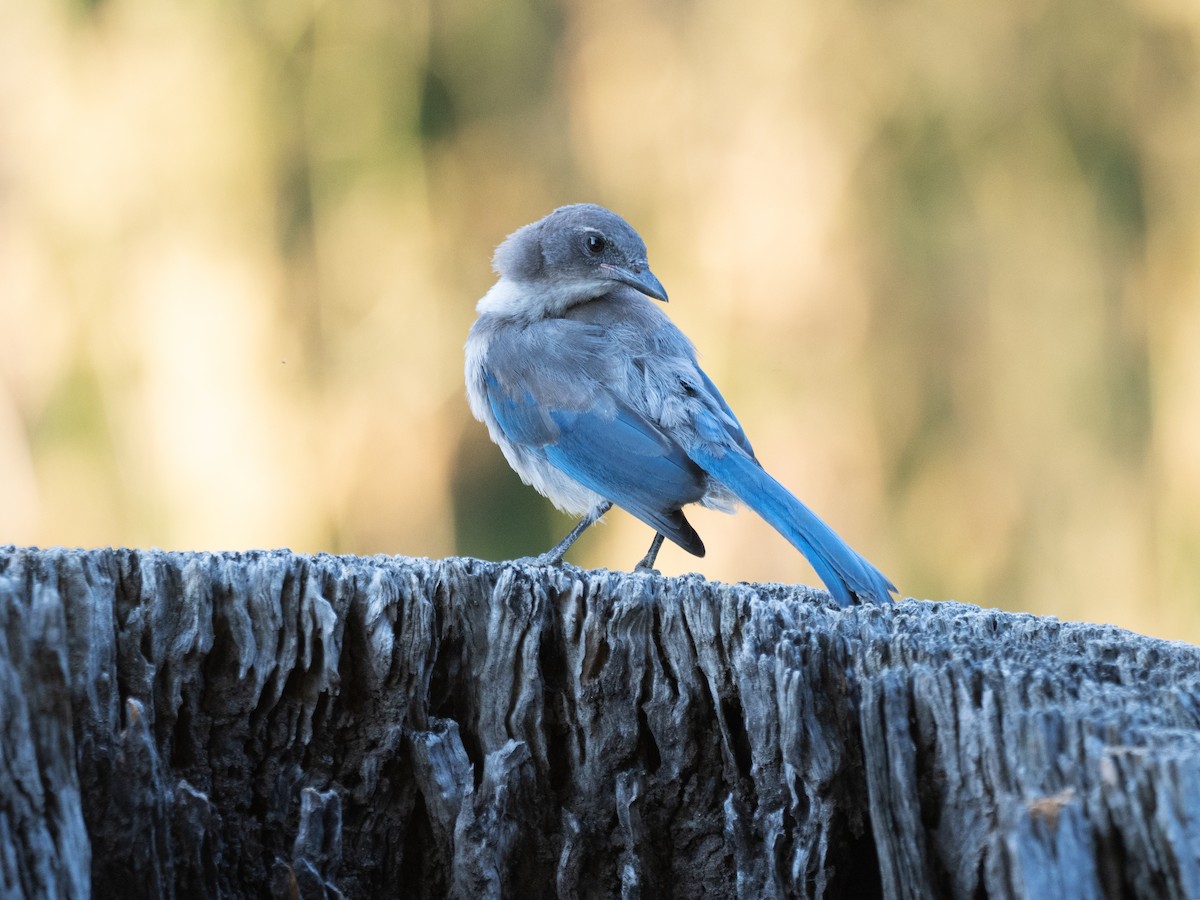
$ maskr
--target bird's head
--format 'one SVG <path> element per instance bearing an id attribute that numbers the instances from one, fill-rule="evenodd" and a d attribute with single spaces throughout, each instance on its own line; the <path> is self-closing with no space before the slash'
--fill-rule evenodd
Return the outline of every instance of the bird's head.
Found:
<path id="1" fill-rule="evenodd" d="M 667 296 L 664 287 L 648 267 L 646 246 L 635 230 L 620 217 L 605 208 L 590 203 L 560 207 L 545 217 L 512 233 L 496 250 L 492 264 L 499 275 L 523 291 L 529 302 L 545 305 L 543 314 L 560 312 L 576 304 L 602 296 L 623 285 L 665 303 Z"/>

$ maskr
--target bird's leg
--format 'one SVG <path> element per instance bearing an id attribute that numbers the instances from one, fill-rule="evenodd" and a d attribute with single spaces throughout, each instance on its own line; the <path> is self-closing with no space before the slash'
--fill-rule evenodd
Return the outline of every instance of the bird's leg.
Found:
<path id="1" fill-rule="evenodd" d="M 651 545 L 643 559 L 636 564 L 635 571 L 648 571 L 655 572 L 654 565 L 659 551 L 664 541 L 664 535 L 661 533 L 656 533 Z"/>
<path id="2" fill-rule="evenodd" d="M 533 565 L 558 565 L 562 562 L 566 552 L 587 528 L 593 524 L 613 507 L 612 502 L 607 500 L 600 503 L 586 514 L 565 538 L 550 550 L 529 560 Z"/>

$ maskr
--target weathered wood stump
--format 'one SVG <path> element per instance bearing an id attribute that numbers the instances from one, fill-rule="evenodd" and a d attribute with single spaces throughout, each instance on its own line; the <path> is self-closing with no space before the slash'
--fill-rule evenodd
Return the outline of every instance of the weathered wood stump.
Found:
<path id="1" fill-rule="evenodd" d="M 402 896 L 407 897 L 1200 897 L 1200 649 L 1104 627 L 927 601 L 841 611 L 813 589 L 453 560 L 25 549 L 0 548 L 0 893 L 16 897 Z"/>

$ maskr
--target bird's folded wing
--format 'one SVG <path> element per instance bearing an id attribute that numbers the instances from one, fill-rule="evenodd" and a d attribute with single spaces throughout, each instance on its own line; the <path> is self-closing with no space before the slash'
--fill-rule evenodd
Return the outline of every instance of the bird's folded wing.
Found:
<path id="1" fill-rule="evenodd" d="M 740 423 L 716 386 L 702 369 L 695 365 L 695 372 L 699 375 L 699 379 L 695 385 L 690 385 L 691 390 L 705 398 L 708 406 L 707 415 L 703 414 L 696 417 L 694 424 L 701 436 L 706 440 L 720 443 L 726 439 L 731 440 L 752 459 L 756 456 Z"/>
<path id="2" fill-rule="evenodd" d="M 553 421 L 547 408 L 537 403 L 529 392 L 525 391 L 519 396 L 514 392 L 505 389 L 491 371 L 484 370 L 484 385 L 489 406 L 497 422 L 509 441 L 531 448 L 539 448 L 558 439 L 560 433 L 558 425 Z"/>
<path id="3" fill-rule="evenodd" d="M 505 390 L 489 373 L 485 379 L 490 407 L 507 439 L 541 453 L 552 465 L 584 486 L 620 506 L 695 555 L 703 555 L 703 544 L 678 509 L 699 499 L 704 493 L 705 476 L 698 466 L 652 422 L 606 395 L 596 409 L 578 410 L 555 409 L 538 403 L 528 391 L 519 396 Z"/>

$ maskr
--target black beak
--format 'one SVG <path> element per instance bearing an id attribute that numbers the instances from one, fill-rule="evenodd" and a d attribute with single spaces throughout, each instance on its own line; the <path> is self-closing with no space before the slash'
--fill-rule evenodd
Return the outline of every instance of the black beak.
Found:
<path id="1" fill-rule="evenodd" d="M 659 280 L 646 265 L 628 268 L 611 265 L 602 266 L 611 277 L 637 290 L 645 295 L 663 302 L 668 302 L 667 292 Z"/>

